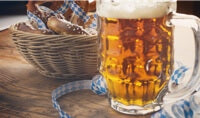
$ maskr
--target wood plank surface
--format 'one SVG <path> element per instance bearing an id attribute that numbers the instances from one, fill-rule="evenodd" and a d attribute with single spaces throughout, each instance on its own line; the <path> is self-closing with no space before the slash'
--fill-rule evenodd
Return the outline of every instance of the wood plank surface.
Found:
<path id="1" fill-rule="evenodd" d="M 0 32 L 0 118 L 55 118 L 59 117 L 58 113 L 52 106 L 51 98 L 51 94 L 52 90 L 65 83 L 69 82 L 69 80 L 59 80 L 47 78 L 43 76 L 34 69 L 31 65 L 26 62 L 23 58 L 17 51 L 11 39 L 10 32 L 9 30 L 5 30 Z M 125 115 L 117 112 L 112 109 L 109 105 L 106 96 L 99 96 L 88 90 L 81 90 L 83 91 L 74 92 L 70 94 L 64 96 L 59 99 L 59 104 L 60 102 L 62 108 L 74 118 L 147 118 L 151 115 L 141 116 L 137 116 Z"/>

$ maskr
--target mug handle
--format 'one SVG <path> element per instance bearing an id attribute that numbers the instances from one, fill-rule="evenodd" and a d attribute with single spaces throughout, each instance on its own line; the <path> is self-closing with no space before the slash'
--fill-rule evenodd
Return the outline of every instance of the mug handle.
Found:
<path id="1" fill-rule="evenodd" d="M 200 20 L 198 17 L 191 15 L 182 14 L 178 13 L 171 13 L 170 17 L 169 18 L 169 25 L 176 26 L 181 26 L 188 27 L 192 29 L 194 35 L 195 45 L 195 58 L 193 70 L 192 74 L 190 78 L 185 78 L 183 79 L 187 81 L 186 82 L 182 84 L 186 84 L 187 82 L 187 85 L 174 84 L 170 84 L 172 80 L 169 81 L 168 87 L 168 91 L 169 91 L 163 99 L 164 104 L 166 104 L 171 103 L 184 98 L 192 94 L 197 89 L 200 87 Z M 190 23 L 179 24 L 180 22 L 184 22 L 185 20 L 185 22 L 190 21 Z"/>

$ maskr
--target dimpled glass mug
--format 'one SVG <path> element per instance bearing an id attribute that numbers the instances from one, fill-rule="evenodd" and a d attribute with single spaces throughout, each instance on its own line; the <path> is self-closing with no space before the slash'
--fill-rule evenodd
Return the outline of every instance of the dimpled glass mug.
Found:
<path id="1" fill-rule="evenodd" d="M 98 28 L 98 34 L 100 42 L 99 53 L 101 59 L 100 72 L 104 77 L 106 81 L 108 92 L 109 101 L 112 108 L 122 113 L 138 115 L 150 113 L 159 110 L 164 104 L 184 98 L 192 93 L 200 83 L 199 74 L 199 58 L 200 54 L 199 43 L 200 38 L 199 34 L 200 26 L 199 18 L 194 16 L 175 13 L 176 9 L 176 1 L 172 0 L 97 0 Z M 193 30 L 195 38 L 195 58 L 194 69 L 191 78 L 186 78 L 187 84 L 183 86 L 179 87 L 173 84 L 169 85 L 170 76 L 174 70 L 174 63 L 173 30 L 176 24 L 173 21 L 179 22 L 191 20 L 191 24 L 185 24 Z M 173 88 L 177 88 L 173 92 L 168 90 Z"/>

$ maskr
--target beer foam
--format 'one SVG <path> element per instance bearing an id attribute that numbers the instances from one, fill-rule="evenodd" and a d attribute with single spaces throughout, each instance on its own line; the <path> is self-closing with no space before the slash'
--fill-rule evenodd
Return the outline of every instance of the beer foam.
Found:
<path id="1" fill-rule="evenodd" d="M 98 15 L 103 17 L 118 18 L 126 19 L 141 18 L 158 18 L 164 16 L 170 12 L 176 10 L 176 0 L 97 0 L 97 11 Z"/>

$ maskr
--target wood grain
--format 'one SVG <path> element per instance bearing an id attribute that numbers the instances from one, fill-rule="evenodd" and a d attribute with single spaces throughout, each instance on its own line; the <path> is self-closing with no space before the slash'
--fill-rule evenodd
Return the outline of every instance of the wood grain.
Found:
<path id="1" fill-rule="evenodd" d="M 50 79 L 43 76 L 39 73 L 29 64 L 25 61 L 21 55 L 17 52 L 9 34 L 10 33 L 7 29 L 6 31 L 0 32 L 0 118 L 54 118 L 59 117 L 58 113 L 52 106 L 51 98 L 51 94 L 52 90 L 61 85 L 65 83 L 69 82 L 69 80 L 62 80 Z M 125 115 L 117 112 L 110 108 L 106 96 L 99 96 L 88 90 L 81 90 L 83 91 L 74 92 L 70 94 L 64 96 L 59 99 L 59 104 L 60 102 L 62 108 L 74 118 L 134 118 L 147 118 L 151 115 L 141 116 L 135 116 Z"/>

